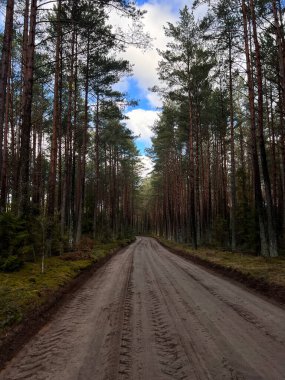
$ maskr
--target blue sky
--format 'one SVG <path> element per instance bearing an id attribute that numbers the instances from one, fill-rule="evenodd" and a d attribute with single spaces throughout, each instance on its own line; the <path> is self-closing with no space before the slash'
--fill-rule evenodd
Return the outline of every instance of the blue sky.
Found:
<path id="1" fill-rule="evenodd" d="M 131 109 L 126 110 L 126 114 L 129 118 L 127 125 L 135 134 L 141 136 L 137 140 L 137 145 L 139 149 L 146 168 L 145 174 L 151 169 L 151 162 L 145 155 L 145 148 L 151 147 L 152 127 L 158 118 L 160 113 L 161 101 L 158 96 L 148 89 L 159 84 L 157 73 L 157 67 L 160 58 L 157 49 L 163 50 L 166 46 L 167 41 L 164 33 L 163 26 L 167 26 L 167 22 L 176 23 L 179 17 L 179 9 L 182 9 L 186 4 L 190 9 L 194 0 L 174 0 L 170 1 L 164 0 L 137 0 L 137 3 L 140 8 L 147 11 L 143 21 L 145 31 L 149 33 L 153 40 L 152 42 L 153 48 L 146 51 L 143 51 L 132 46 L 128 47 L 124 57 L 134 65 L 133 70 L 134 76 L 123 80 L 118 86 L 120 90 L 129 93 L 129 97 L 139 100 L 138 106 Z M 115 15 L 111 15 L 110 22 L 115 26 L 116 24 L 122 28 L 127 27 L 126 21 Z M 201 6 L 195 13 L 196 18 L 200 18 L 206 13 L 206 6 Z"/>

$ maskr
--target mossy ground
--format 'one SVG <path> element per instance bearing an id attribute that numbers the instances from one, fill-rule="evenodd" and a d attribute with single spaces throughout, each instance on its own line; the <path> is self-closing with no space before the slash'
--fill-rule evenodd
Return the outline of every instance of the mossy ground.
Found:
<path id="1" fill-rule="evenodd" d="M 80 272 L 89 267 L 94 263 L 99 261 L 116 249 L 127 245 L 131 240 L 121 240 L 103 244 L 95 244 L 90 251 L 86 250 L 82 257 L 77 253 L 59 257 L 50 257 L 45 259 L 45 270 L 43 274 L 41 271 L 41 260 L 35 263 L 26 263 L 20 271 L 11 273 L 4 273 L 0 272 L 0 335 L 10 327 L 22 321 L 25 316 L 29 313 L 45 303 L 50 296 L 63 286 L 78 275 Z"/>
<path id="2" fill-rule="evenodd" d="M 181 250 L 187 254 L 203 259 L 213 264 L 217 264 L 226 268 L 227 269 L 233 269 L 250 276 L 258 280 L 265 281 L 270 284 L 274 285 L 285 286 L 285 257 L 283 256 L 275 258 L 266 258 L 242 253 L 227 251 L 222 251 L 217 249 L 201 248 L 195 250 L 185 244 L 180 244 L 160 238 L 159 240 L 165 245 L 175 250 Z"/>

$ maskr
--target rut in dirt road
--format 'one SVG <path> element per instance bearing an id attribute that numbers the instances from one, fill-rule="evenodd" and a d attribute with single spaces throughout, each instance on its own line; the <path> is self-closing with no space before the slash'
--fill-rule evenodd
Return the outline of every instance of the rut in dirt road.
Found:
<path id="1" fill-rule="evenodd" d="M 151 238 L 138 238 L 136 242 L 113 258 L 91 278 L 36 336 L 28 343 L 0 374 L 0 380 L 24 379 L 39 380 L 101 380 L 130 379 L 134 380 L 231 379 L 252 379 L 285 380 L 285 311 L 257 296 L 169 252 Z"/>

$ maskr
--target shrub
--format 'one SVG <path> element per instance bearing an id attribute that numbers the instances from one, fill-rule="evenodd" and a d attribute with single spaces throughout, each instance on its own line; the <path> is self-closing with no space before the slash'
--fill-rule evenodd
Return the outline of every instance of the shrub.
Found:
<path id="1" fill-rule="evenodd" d="M 23 226 L 20 220 L 16 217 L 10 213 L 0 214 L 0 257 L 7 257 L 13 252 L 14 248 L 14 246 L 16 243 L 15 237 L 22 232 L 23 228 Z"/>
<path id="2" fill-rule="evenodd" d="M 35 252 L 38 251 L 41 243 L 41 232 L 38 227 L 39 225 L 35 218 L 32 218 L 25 220 L 16 216 L 11 213 L 5 213 L 0 215 L 0 270 L 10 271 L 17 270 L 22 266 L 24 261 L 31 260 L 35 260 Z"/>
<path id="3" fill-rule="evenodd" d="M 8 256 L 8 257 L 1 260 L 0 261 L 0 270 L 4 272 L 13 272 L 18 270 L 23 266 L 24 262 L 19 257 L 15 256 Z"/>

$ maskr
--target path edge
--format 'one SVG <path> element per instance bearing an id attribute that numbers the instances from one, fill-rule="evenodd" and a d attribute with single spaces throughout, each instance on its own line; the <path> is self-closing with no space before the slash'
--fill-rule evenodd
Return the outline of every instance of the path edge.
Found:
<path id="1" fill-rule="evenodd" d="M 125 251 L 136 240 L 134 239 L 124 247 L 119 247 L 111 251 L 101 259 L 80 271 L 76 276 L 61 287 L 52 293 L 50 295 L 45 303 L 35 309 L 31 310 L 19 324 L 11 328 L 4 337 L 1 337 L 0 346 L 0 371 L 4 369 L 7 363 L 20 351 L 23 346 L 31 340 L 45 324 L 51 320 L 54 315 L 73 295 L 82 286 L 96 273 L 98 269 L 102 267 L 112 258 L 116 255 Z"/>
<path id="2" fill-rule="evenodd" d="M 269 282 L 264 279 L 255 278 L 249 274 L 240 271 L 234 268 L 224 266 L 220 264 L 214 263 L 192 254 L 181 249 L 171 247 L 166 244 L 157 237 L 154 238 L 159 244 L 172 253 L 196 264 L 211 271 L 212 272 L 217 273 L 242 285 L 247 288 L 255 291 L 259 295 L 265 296 L 269 301 L 274 301 L 283 307 L 285 304 L 285 287 L 281 285 L 274 284 Z"/>

